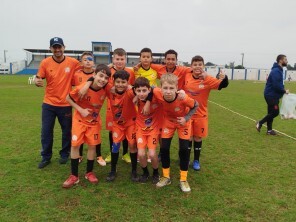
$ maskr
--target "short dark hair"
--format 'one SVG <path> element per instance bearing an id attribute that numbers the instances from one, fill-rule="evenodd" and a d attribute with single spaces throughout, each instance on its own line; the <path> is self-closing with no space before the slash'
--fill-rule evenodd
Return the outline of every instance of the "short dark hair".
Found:
<path id="1" fill-rule="evenodd" d="M 107 65 L 103 64 L 100 64 L 96 66 L 95 73 L 98 74 L 96 73 L 101 72 L 105 73 L 109 78 L 111 75 L 111 71 L 109 67 Z"/>
<path id="2" fill-rule="evenodd" d="M 176 59 L 178 55 L 178 54 L 175 50 L 171 49 L 165 52 L 165 58 L 166 58 L 168 54 L 172 54 L 176 55 Z"/>
<path id="3" fill-rule="evenodd" d="M 93 58 L 94 58 L 93 54 L 91 52 L 87 51 L 86 51 L 82 53 L 81 57 L 82 59 L 82 57 L 87 55 L 92 57 Z"/>
<path id="4" fill-rule="evenodd" d="M 152 57 L 152 50 L 151 49 L 146 47 L 147 48 L 143 48 L 140 52 L 140 55 L 145 52 L 147 52 L 151 54 Z"/>
<path id="5" fill-rule="evenodd" d="M 119 78 L 123 80 L 127 80 L 128 82 L 130 75 L 127 71 L 123 70 L 119 70 L 115 72 L 113 76 L 114 81 L 115 80 Z"/>
<path id="6" fill-rule="evenodd" d="M 123 48 L 118 48 L 114 50 L 113 53 L 113 57 L 115 55 L 122 56 L 126 56 L 127 53 L 126 52 Z"/>
<path id="7" fill-rule="evenodd" d="M 151 88 L 149 82 L 149 80 L 147 78 L 143 77 L 138 77 L 135 81 L 134 88 L 144 87 L 146 86 L 147 88 Z"/>
<path id="8" fill-rule="evenodd" d="M 279 61 L 286 57 L 286 55 L 281 54 L 277 56 L 276 62 L 279 63 Z"/>
<path id="9" fill-rule="evenodd" d="M 203 57 L 202 57 L 198 55 L 196 56 L 194 56 L 191 61 L 191 66 L 193 63 L 194 62 L 202 62 L 204 65 L 204 61 Z"/>

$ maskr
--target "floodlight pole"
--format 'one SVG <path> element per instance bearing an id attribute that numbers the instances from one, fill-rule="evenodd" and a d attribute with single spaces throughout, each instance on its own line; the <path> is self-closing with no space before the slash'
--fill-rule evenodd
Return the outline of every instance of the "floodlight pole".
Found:
<path id="1" fill-rule="evenodd" d="M 243 66 L 244 62 L 244 53 L 241 53 L 242 57 L 242 67 L 244 67 L 244 64 Z"/>
<path id="2" fill-rule="evenodd" d="M 4 63 L 6 63 L 6 54 L 7 50 L 4 50 Z"/>

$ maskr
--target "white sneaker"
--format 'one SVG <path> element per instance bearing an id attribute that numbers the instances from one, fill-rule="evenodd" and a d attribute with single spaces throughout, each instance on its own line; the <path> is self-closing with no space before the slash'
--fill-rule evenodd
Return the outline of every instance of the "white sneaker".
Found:
<path id="1" fill-rule="evenodd" d="M 106 162 L 102 157 L 102 156 L 98 157 L 97 158 L 97 163 L 102 166 L 106 166 Z"/>
<path id="2" fill-rule="evenodd" d="M 180 187 L 183 192 L 190 192 L 191 190 L 191 189 L 187 181 L 180 181 Z"/>
<path id="3" fill-rule="evenodd" d="M 165 177 L 161 177 L 159 181 L 156 185 L 156 187 L 160 187 L 158 188 L 166 186 L 171 184 L 171 182 L 170 178 Z"/>

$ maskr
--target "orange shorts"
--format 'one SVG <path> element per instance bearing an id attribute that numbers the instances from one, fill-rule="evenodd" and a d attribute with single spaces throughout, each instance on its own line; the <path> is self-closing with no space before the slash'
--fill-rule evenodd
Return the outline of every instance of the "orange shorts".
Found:
<path id="1" fill-rule="evenodd" d="M 159 134 L 160 129 L 158 127 L 151 130 L 144 130 L 138 127 L 137 126 L 136 134 L 137 144 L 137 148 L 140 149 L 145 149 L 147 146 L 149 150 L 150 149 L 156 149 L 159 140 L 160 132 Z"/>
<path id="2" fill-rule="evenodd" d="M 118 143 L 122 141 L 126 138 L 127 139 L 129 144 L 133 145 L 137 142 L 136 141 L 135 124 L 134 123 L 130 125 L 126 126 L 128 124 L 122 125 L 118 125 L 117 123 L 113 122 L 113 127 L 112 132 L 113 142 Z"/>
<path id="3" fill-rule="evenodd" d="M 162 126 L 162 129 L 161 138 L 172 138 L 174 135 L 175 130 L 177 130 L 178 134 L 178 137 L 181 139 L 189 140 L 191 136 L 191 120 L 190 120 L 183 126 L 178 123 L 175 123 L 168 120 L 165 120 Z"/>
<path id="4" fill-rule="evenodd" d="M 113 121 L 113 117 L 111 108 L 110 101 L 111 100 L 107 99 L 107 105 L 106 116 L 106 120 L 105 124 L 106 130 L 111 131 L 112 131 Z"/>
<path id="5" fill-rule="evenodd" d="M 101 126 L 102 125 L 98 124 L 91 126 L 84 125 L 77 121 L 73 121 L 72 126 L 72 136 L 71 145 L 74 146 L 79 146 L 84 143 L 88 144 L 89 145 L 96 145 L 101 143 L 101 136 L 100 134 Z"/>
<path id="6" fill-rule="evenodd" d="M 202 138 L 207 137 L 208 133 L 208 118 L 206 117 L 200 117 L 202 118 L 197 118 L 192 120 L 192 136 L 200 137 Z"/>

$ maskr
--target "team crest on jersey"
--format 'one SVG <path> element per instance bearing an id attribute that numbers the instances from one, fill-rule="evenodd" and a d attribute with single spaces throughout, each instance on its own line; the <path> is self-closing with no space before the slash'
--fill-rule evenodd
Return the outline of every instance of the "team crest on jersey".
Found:
<path id="1" fill-rule="evenodd" d="M 108 122 L 107 126 L 110 127 L 114 126 L 113 125 L 113 123 L 112 122 Z"/>
<path id="2" fill-rule="evenodd" d="M 205 87 L 203 83 L 202 82 L 199 86 L 199 89 L 204 89 L 204 87 Z"/>
<path id="3" fill-rule="evenodd" d="M 94 119 L 98 119 L 96 118 L 100 115 L 96 112 L 93 112 L 92 114 L 92 118 Z"/>
<path id="4" fill-rule="evenodd" d="M 66 67 L 65 69 L 65 73 L 69 73 L 71 69 L 69 68 L 71 67 Z"/>
<path id="5" fill-rule="evenodd" d="M 140 137 L 139 139 L 138 137 L 137 143 L 143 143 L 143 139 Z"/>
<path id="6" fill-rule="evenodd" d="M 173 110 L 176 112 L 180 111 L 180 107 L 177 107 Z"/>
<path id="7" fill-rule="evenodd" d="M 72 135 L 72 141 L 77 141 L 77 139 L 78 139 L 76 135 Z"/>
<path id="8" fill-rule="evenodd" d="M 152 118 L 148 118 L 146 119 L 145 120 L 145 125 L 147 126 L 151 126 L 152 120 Z"/>
<path id="9" fill-rule="evenodd" d="M 115 116 L 116 119 L 120 118 L 122 113 L 121 111 L 120 111 L 116 113 Z"/>
<path id="10" fill-rule="evenodd" d="M 167 134 L 169 133 L 169 129 L 168 128 L 164 128 L 163 131 L 166 135 Z"/>

